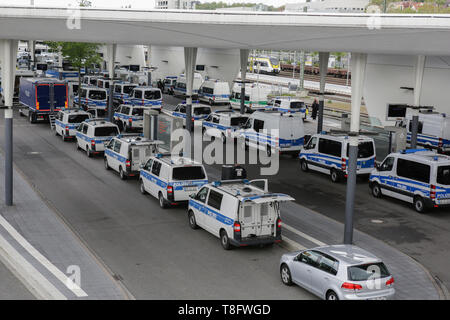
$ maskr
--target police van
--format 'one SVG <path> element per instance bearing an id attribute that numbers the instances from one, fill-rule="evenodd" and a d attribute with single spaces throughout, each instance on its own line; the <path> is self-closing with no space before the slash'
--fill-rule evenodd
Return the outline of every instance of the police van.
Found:
<path id="1" fill-rule="evenodd" d="M 109 143 L 105 146 L 104 159 L 104 163 L 106 170 L 112 169 L 118 172 L 121 179 L 124 180 L 128 177 L 139 175 L 141 164 L 144 164 L 148 158 L 157 153 L 159 145 L 164 143 L 160 141 L 155 141 L 142 137 L 144 136 L 130 135 L 119 135 L 111 139 Z"/>
<path id="2" fill-rule="evenodd" d="M 214 79 L 205 80 L 199 90 L 199 100 L 209 103 L 212 107 L 215 104 L 230 104 L 230 88 L 228 82 Z"/>
<path id="3" fill-rule="evenodd" d="M 77 109 L 66 109 L 64 110 L 60 110 L 57 114 L 55 118 L 55 134 L 61 136 L 63 141 L 69 138 L 75 138 L 76 134 L 76 130 L 82 122 L 90 118 L 91 116 L 90 114 L 84 111 Z"/>
<path id="4" fill-rule="evenodd" d="M 91 75 L 87 75 L 83 77 L 82 85 L 83 84 L 88 85 L 97 86 L 97 80 L 102 77 L 95 75 L 97 76 Z"/>
<path id="5" fill-rule="evenodd" d="M 450 151 L 450 117 L 443 113 L 438 113 L 432 112 L 424 113 L 420 112 L 419 115 L 419 122 L 417 138 L 417 145 L 432 149 L 438 150 L 438 152 L 445 153 Z M 406 117 L 407 127 L 407 142 L 411 143 L 412 121 L 412 115 L 408 114 Z"/>
<path id="6" fill-rule="evenodd" d="M 211 107 L 209 106 L 203 105 L 198 103 L 198 101 L 193 101 L 192 106 L 192 119 L 193 121 L 206 119 L 212 112 Z M 186 125 L 186 103 L 185 102 L 178 104 L 176 108 L 173 111 L 165 110 L 165 113 L 173 116 L 174 117 L 182 118 L 183 120 L 183 125 Z"/>
<path id="7" fill-rule="evenodd" d="M 120 82 L 114 84 L 113 101 L 114 106 L 118 106 L 125 103 L 130 97 L 130 95 L 134 88 L 135 88 L 139 85 L 127 82 Z"/>
<path id="8" fill-rule="evenodd" d="M 239 130 L 243 128 L 247 121 L 249 116 L 241 114 L 232 110 L 219 110 L 215 112 L 210 114 L 202 123 L 202 133 L 217 139 L 221 139 L 224 144 L 227 138 L 235 139 L 239 134 Z"/>
<path id="9" fill-rule="evenodd" d="M 163 93 L 173 95 L 173 90 L 178 78 L 177 76 L 166 76 L 163 82 L 164 84 Z"/>
<path id="10" fill-rule="evenodd" d="M 369 185 L 373 196 L 378 198 L 384 195 L 408 202 L 413 204 L 416 211 L 423 214 L 427 209 L 435 207 L 450 206 L 450 156 L 441 155 L 429 150 L 423 149 L 411 149 L 395 153 L 389 154 L 379 166 L 371 172 Z"/>
<path id="11" fill-rule="evenodd" d="M 304 142 L 304 129 L 302 117 L 299 113 L 287 113 L 272 111 L 256 111 L 249 116 L 248 120 L 239 134 L 243 148 L 250 147 L 266 151 L 267 155 L 271 156 L 272 152 L 287 153 L 297 156 Z"/>
<path id="12" fill-rule="evenodd" d="M 242 85 L 246 85 L 245 86 L 245 96 L 244 100 L 245 108 L 246 112 L 252 112 L 267 109 L 269 99 L 269 95 L 273 92 L 271 86 L 250 82 L 246 82 L 243 84 L 242 81 L 235 81 L 232 91 L 230 99 L 230 104 L 232 108 L 236 110 L 240 110 L 241 100 L 241 93 Z"/>
<path id="13" fill-rule="evenodd" d="M 92 119 L 86 120 L 80 124 L 76 131 L 77 147 L 78 150 L 84 150 L 89 158 L 93 156 L 91 155 L 98 154 L 104 152 L 105 148 L 105 144 L 109 142 L 111 139 L 119 134 L 119 130 L 118 126 L 103 119 L 96 119 Z"/>
<path id="14" fill-rule="evenodd" d="M 276 111 L 285 112 L 298 112 L 302 114 L 304 120 L 305 120 L 308 114 L 308 110 L 304 102 L 304 101 L 291 97 L 286 97 L 282 96 L 284 97 L 277 97 L 273 99 L 273 105 L 268 107 Z"/>
<path id="15" fill-rule="evenodd" d="M 144 110 L 147 108 L 142 106 L 128 105 L 122 105 L 114 112 L 114 122 L 118 125 L 121 130 L 125 132 L 135 130 L 143 130 L 143 126 Z"/>
<path id="16" fill-rule="evenodd" d="M 186 78 L 184 74 L 181 74 L 178 78 L 173 89 L 173 94 L 174 96 L 185 97 L 186 95 L 187 90 L 186 85 Z M 203 78 L 201 74 L 199 73 L 194 73 L 193 86 L 192 95 L 196 97 L 198 97 L 198 93 L 201 86 L 203 82 Z"/>
<path id="17" fill-rule="evenodd" d="M 281 242 L 282 238 L 281 231 L 280 202 L 296 200 L 288 195 L 268 192 L 267 180 L 229 180 L 210 183 L 201 188 L 198 192 L 191 195 L 188 208 L 188 219 L 190 227 L 194 229 L 200 227 L 218 237 L 224 249 L 228 250 L 233 246 L 242 246 L 272 244 L 276 242 Z M 261 187 L 261 182 L 265 183 Z"/>
<path id="18" fill-rule="evenodd" d="M 181 157 L 168 154 L 158 154 L 152 157 L 141 167 L 140 174 L 140 189 L 142 194 L 148 193 L 158 199 L 161 208 L 166 208 L 171 205 L 174 205 L 189 201 L 189 195 L 197 191 L 202 186 L 208 183 L 208 179 L 206 171 L 203 165 L 188 158 Z"/>
<path id="19" fill-rule="evenodd" d="M 108 95 L 106 89 L 100 88 L 94 86 L 90 86 L 82 85 L 81 89 L 80 96 L 74 96 L 74 105 L 75 105 L 84 110 L 87 110 L 87 107 L 107 110 L 107 99 Z"/>
<path id="20" fill-rule="evenodd" d="M 301 170 L 305 172 L 309 170 L 317 171 L 322 173 L 329 174 L 333 182 L 338 182 L 343 178 L 347 177 L 348 169 L 349 147 L 349 137 L 345 135 L 332 135 L 324 132 L 320 134 L 314 134 L 304 146 L 299 154 L 300 164 Z M 372 171 L 375 167 L 376 150 L 374 141 L 371 137 L 358 136 L 357 176 L 369 176 Z"/>
<path id="21" fill-rule="evenodd" d="M 152 108 L 151 109 L 160 111 L 162 106 L 162 97 L 161 90 L 158 88 L 140 86 L 134 88 L 130 94 L 129 99 L 124 99 L 126 104 L 139 105 Z"/>

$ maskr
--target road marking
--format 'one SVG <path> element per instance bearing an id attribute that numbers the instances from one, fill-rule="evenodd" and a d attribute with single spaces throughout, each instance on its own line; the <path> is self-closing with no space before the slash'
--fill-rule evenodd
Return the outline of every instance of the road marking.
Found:
<path id="1" fill-rule="evenodd" d="M 10 270 L 27 288 L 36 298 L 47 300 L 67 300 L 67 298 L 35 268 L 20 254 L 15 249 L 1 234 L 0 236 L 0 259 Z"/>
<path id="2" fill-rule="evenodd" d="M 297 242 L 288 238 L 287 237 L 283 235 L 283 239 L 282 241 L 292 247 L 293 249 L 297 251 L 304 250 L 307 248 L 301 245 Z"/>
<path id="3" fill-rule="evenodd" d="M 26 251 L 38 261 L 50 272 L 59 280 L 71 291 L 78 297 L 88 297 L 87 293 L 82 290 L 79 286 L 70 279 L 37 250 L 21 235 L 9 224 L 3 216 L 0 216 L 0 224 Z"/>
<path id="4" fill-rule="evenodd" d="M 286 224 L 283 224 L 283 228 L 292 232 L 307 240 L 316 244 L 320 246 L 326 246 L 326 244 L 304 233 Z"/>

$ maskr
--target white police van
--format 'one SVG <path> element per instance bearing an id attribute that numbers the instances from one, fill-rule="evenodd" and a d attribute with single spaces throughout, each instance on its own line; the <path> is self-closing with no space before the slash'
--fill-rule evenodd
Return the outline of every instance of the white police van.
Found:
<path id="1" fill-rule="evenodd" d="M 419 115 L 419 123 L 417 139 L 417 145 L 432 149 L 435 149 L 442 153 L 449 152 L 450 150 L 450 117 L 448 117 L 443 113 L 438 113 L 432 112 L 424 113 L 420 112 Z M 408 114 L 406 117 L 407 129 L 407 142 L 411 143 L 412 119 L 412 115 Z"/>
<path id="2" fill-rule="evenodd" d="M 190 196 L 188 211 L 189 226 L 194 229 L 200 227 L 220 238 L 223 248 L 227 250 L 234 246 L 242 246 L 271 244 L 282 241 L 280 210 L 280 202 L 295 200 L 288 195 L 268 192 L 267 180 L 229 180 L 207 184 L 196 193 Z M 264 187 L 259 183 L 264 181 Z"/>
<path id="3" fill-rule="evenodd" d="M 97 80 L 102 77 L 96 75 L 85 75 L 83 78 L 82 84 L 88 85 L 97 86 Z"/>
<path id="4" fill-rule="evenodd" d="M 302 115 L 304 120 L 306 119 L 308 114 L 308 110 L 305 104 L 302 100 L 287 96 L 287 97 L 283 96 L 281 97 L 275 97 L 272 102 L 273 102 L 273 105 L 268 107 L 276 111 L 285 112 L 300 112 Z"/>
<path id="5" fill-rule="evenodd" d="M 61 136 L 63 141 L 69 138 L 75 138 L 76 134 L 76 130 L 82 122 L 92 117 L 90 114 L 84 111 L 77 109 L 65 109 L 59 111 L 55 118 L 55 134 Z"/>
<path id="6" fill-rule="evenodd" d="M 106 89 L 100 88 L 94 86 L 90 86 L 82 85 L 81 89 L 80 96 L 74 96 L 74 105 L 75 105 L 84 110 L 87 110 L 87 107 L 107 110 L 107 99 L 108 95 Z"/>
<path id="7" fill-rule="evenodd" d="M 155 141 L 145 138 L 140 135 L 125 135 L 121 134 L 111 139 L 109 143 L 106 143 L 104 155 L 104 164 L 106 170 L 112 169 L 118 172 L 121 179 L 124 180 L 128 177 L 138 176 L 141 168 L 141 166 L 150 157 L 157 153 L 159 144 L 160 145 L 164 143 L 161 141 Z"/>
<path id="8" fill-rule="evenodd" d="M 113 103 L 116 107 L 120 105 L 125 103 L 130 97 L 130 95 L 132 92 L 134 88 L 138 87 L 138 85 L 136 84 L 122 81 L 114 84 L 113 99 Z"/>
<path id="9" fill-rule="evenodd" d="M 413 204 L 416 211 L 423 214 L 427 209 L 435 207 L 450 206 L 450 156 L 442 155 L 436 153 L 425 149 L 411 149 L 400 152 L 389 154 L 384 160 L 381 165 L 372 171 L 369 184 L 373 196 L 378 197 L 384 195 L 405 201 Z"/>
<path id="10" fill-rule="evenodd" d="M 199 104 L 198 101 L 193 101 L 192 106 L 192 119 L 193 121 L 206 119 L 212 112 L 212 110 L 210 106 Z M 176 108 L 172 111 L 168 110 L 165 110 L 164 113 L 168 114 L 174 117 L 182 118 L 183 120 L 183 125 L 186 125 L 186 103 L 184 102 L 179 104 L 178 104 Z"/>
<path id="11" fill-rule="evenodd" d="M 304 129 L 302 117 L 299 113 L 287 113 L 272 111 L 256 111 L 250 115 L 248 120 L 239 134 L 243 148 L 251 147 L 266 151 L 267 155 L 270 156 L 272 152 L 287 153 L 297 156 L 304 142 Z"/>
<path id="12" fill-rule="evenodd" d="M 199 100 L 209 103 L 211 106 L 215 104 L 230 104 L 230 88 L 228 82 L 215 79 L 209 79 L 205 80 L 199 90 Z"/>
<path id="13" fill-rule="evenodd" d="M 114 112 L 114 121 L 119 127 L 119 128 L 125 132 L 133 130 L 143 130 L 143 124 L 144 112 L 147 107 L 131 105 L 122 105 Z"/>
<path id="14" fill-rule="evenodd" d="M 186 85 L 186 78 L 184 74 L 181 74 L 177 79 L 177 80 L 174 87 L 173 88 L 173 94 L 174 96 L 185 97 L 186 95 L 187 90 Z M 194 96 L 198 96 L 198 93 L 201 86 L 203 82 L 203 78 L 201 74 L 199 73 L 194 73 L 193 86 L 192 95 Z"/>
<path id="15" fill-rule="evenodd" d="M 241 114 L 232 110 L 219 110 L 215 112 L 210 114 L 202 123 L 202 131 L 204 135 L 208 135 L 217 139 L 221 139 L 224 144 L 227 138 L 235 139 L 239 134 L 239 130 L 243 128 L 247 121 L 249 116 Z"/>
<path id="16" fill-rule="evenodd" d="M 161 90 L 158 88 L 140 86 L 134 88 L 130 94 L 129 98 L 124 100 L 125 104 L 138 105 L 148 107 L 152 109 L 161 111 L 162 103 L 162 97 Z"/>
<path id="17" fill-rule="evenodd" d="M 170 205 L 174 205 L 189 201 L 189 195 L 196 191 L 202 186 L 208 183 L 208 179 L 206 171 L 203 165 L 188 158 L 181 157 L 168 154 L 158 154 L 152 157 L 141 167 L 140 174 L 140 189 L 142 194 L 148 193 L 158 199 L 161 208 L 166 208 Z"/>
<path id="18" fill-rule="evenodd" d="M 164 84 L 163 93 L 169 94 L 173 95 L 173 90 L 178 78 L 177 76 L 166 76 L 163 82 Z"/>
<path id="19" fill-rule="evenodd" d="M 342 178 L 347 177 L 348 169 L 348 163 L 349 137 L 341 134 L 337 135 L 326 134 L 325 132 L 321 134 L 314 134 L 304 146 L 299 154 L 300 164 L 301 170 L 305 172 L 312 170 L 324 173 L 329 174 L 333 182 L 339 182 Z M 369 176 L 372 171 L 375 167 L 376 150 L 374 141 L 371 137 L 359 136 L 358 141 L 357 176 Z"/>
<path id="20" fill-rule="evenodd" d="M 88 157 L 92 157 L 92 155 L 97 154 L 104 152 L 105 148 L 105 144 L 109 142 L 111 139 L 119 134 L 119 130 L 118 126 L 110 122 L 106 121 L 106 119 L 89 119 L 81 123 L 76 132 L 77 145 L 77 149 L 85 151 Z"/>

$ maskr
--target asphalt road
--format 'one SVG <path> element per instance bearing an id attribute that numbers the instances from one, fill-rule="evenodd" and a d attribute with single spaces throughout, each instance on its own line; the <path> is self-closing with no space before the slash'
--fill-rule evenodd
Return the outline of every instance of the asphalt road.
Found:
<path id="1" fill-rule="evenodd" d="M 0 300 L 34 300 L 34 297 L 28 290 L 10 271 L 4 264 L 0 262 L 0 277 L 1 281 Z"/>
<path id="2" fill-rule="evenodd" d="M 202 230 L 189 229 L 185 207 L 161 210 L 156 199 L 141 194 L 136 180 L 121 181 L 116 173 L 104 169 L 102 157 L 89 159 L 84 152 L 77 151 L 74 142 L 64 142 L 49 129 L 48 124 L 30 124 L 15 113 L 14 138 L 14 163 L 64 218 L 71 227 L 137 299 L 316 299 L 300 287 L 285 287 L 279 279 L 278 264 L 280 257 L 286 250 L 279 246 L 260 248 L 245 248 L 228 251 L 222 249 L 218 238 Z M 2 134 L 0 144 L 4 143 Z M 3 130 L 3 120 L 0 124 Z M 3 119 L 3 110 L 0 115 Z"/>

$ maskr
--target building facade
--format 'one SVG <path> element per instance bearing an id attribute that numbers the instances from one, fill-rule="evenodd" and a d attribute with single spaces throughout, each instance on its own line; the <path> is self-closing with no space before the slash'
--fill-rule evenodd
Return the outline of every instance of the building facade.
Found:
<path id="1" fill-rule="evenodd" d="M 191 10 L 195 9 L 195 4 L 196 6 L 197 1 L 191 0 L 156 0 L 155 7 L 155 9 L 178 9 Z"/>
<path id="2" fill-rule="evenodd" d="M 297 3 L 290 3 L 286 4 L 285 10 L 295 12 L 324 12 L 347 13 L 361 13 L 365 12 L 365 8 L 369 5 L 370 0 L 318 0 L 314 1 L 305 1 Z"/>

